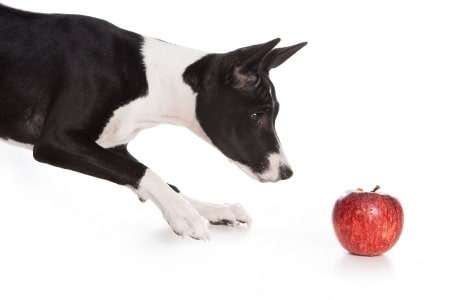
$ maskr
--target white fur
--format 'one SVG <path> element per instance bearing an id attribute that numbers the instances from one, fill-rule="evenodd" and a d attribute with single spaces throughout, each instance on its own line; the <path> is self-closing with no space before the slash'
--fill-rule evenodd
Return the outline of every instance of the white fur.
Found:
<path id="1" fill-rule="evenodd" d="M 164 217 L 175 233 L 176 233 L 184 237 L 189 236 L 193 238 L 206 241 L 210 240 L 210 234 L 204 218 L 200 216 L 190 203 L 179 194 L 174 191 L 156 174 L 148 169 L 147 170 L 141 181 L 137 190 L 135 191 L 141 199 L 151 199 L 161 211 Z"/>
<path id="2" fill-rule="evenodd" d="M 106 148 L 128 143 L 132 139 L 143 129 L 152 127 L 163 123 L 184 126 L 211 144 L 210 140 L 201 128 L 196 118 L 195 111 L 195 95 L 190 87 L 183 82 L 182 75 L 187 66 L 201 58 L 206 53 L 200 51 L 182 47 L 151 38 L 146 38 L 142 49 L 149 88 L 148 95 L 135 100 L 124 106 L 117 109 L 105 127 L 96 143 Z"/>
<path id="3" fill-rule="evenodd" d="M 213 204 L 200 201 L 191 198 L 187 196 L 182 194 L 182 197 L 189 201 L 189 202 L 196 210 L 199 214 L 209 221 L 214 223 L 221 222 L 225 221 L 228 225 L 232 226 L 236 226 L 243 222 L 250 225 L 252 221 L 250 216 L 241 205 L 237 203 L 231 204 Z"/>
<path id="4" fill-rule="evenodd" d="M 280 173 L 280 169 L 283 167 L 289 167 L 289 165 L 287 161 L 287 159 L 282 150 L 281 149 L 280 153 L 271 153 L 268 157 L 269 165 L 266 171 L 259 175 L 263 182 L 264 181 L 269 181 L 273 182 L 279 180 L 281 176 Z"/>

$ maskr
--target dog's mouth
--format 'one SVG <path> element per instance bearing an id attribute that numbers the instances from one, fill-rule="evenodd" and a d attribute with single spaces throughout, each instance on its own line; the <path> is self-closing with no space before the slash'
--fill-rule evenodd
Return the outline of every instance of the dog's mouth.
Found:
<path id="1" fill-rule="evenodd" d="M 249 176 L 254 179 L 258 181 L 263 183 L 268 182 L 275 182 L 288 179 L 293 176 L 293 172 L 286 159 L 284 155 L 279 153 L 272 153 L 266 159 L 267 163 L 267 167 L 261 172 L 256 172 L 250 167 L 241 163 L 231 160 L 234 163 Z"/>

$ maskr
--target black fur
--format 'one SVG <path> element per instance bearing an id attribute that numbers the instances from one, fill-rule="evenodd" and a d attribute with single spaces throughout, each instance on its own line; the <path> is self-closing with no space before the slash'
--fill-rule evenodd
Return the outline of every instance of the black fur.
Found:
<path id="1" fill-rule="evenodd" d="M 121 184 L 136 186 L 145 171 L 145 167 L 137 161 L 100 147 L 95 142 L 115 109 L 147 93 L 148 87 L 140 50 L 143 40 L 140 35 L 120 29 L 105 21 L 85 16 L 53 14 L 39 14 L 20 11 L 0 4 L 0 137 L 34 145 L 34 157 L 38 160 L 99 177 Z"/>

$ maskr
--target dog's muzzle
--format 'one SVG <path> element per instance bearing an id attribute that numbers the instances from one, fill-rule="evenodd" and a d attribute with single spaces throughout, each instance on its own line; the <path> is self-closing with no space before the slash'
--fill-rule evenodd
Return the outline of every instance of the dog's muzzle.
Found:
<path id="1" fill-rule="evenodd" d="M 233 162 L 248 175 L 254 179 L 261 182 L 276 182 L 280 180 L 286 180 L 293 176 L 293 172 L 287 161 L 286 156 L 282 153 L 272 153 L 267 157 L 266 162 L 266 166 L 262 172 L 256 172 L 249 167 L 238 162 L 234 161 Z"/>

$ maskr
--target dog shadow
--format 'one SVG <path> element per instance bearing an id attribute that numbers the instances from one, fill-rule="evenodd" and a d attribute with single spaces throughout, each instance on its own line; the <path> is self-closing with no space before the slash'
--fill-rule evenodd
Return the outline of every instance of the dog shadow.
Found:
<path id="1" fill-rule="evenodd" d="M 248 236 L 251 230 L 247 225 L 243 224 L 236 226 L 219 225 L 215 225 L 209 224 L 211 239 L 210 243 L 216 240 L 224 241 L 227 240 L 232 240 L 234 241 L 244 239 Z M 199 241 L 189 237 L 183 237 L 176 235 L 169 227 L 159 229 L 152 233 L 153 237 L 151 237 L 162 243 L 169 244 L 183 244 L 190 243 L 197 244 L 208 243 L 206 242 Z"/>

